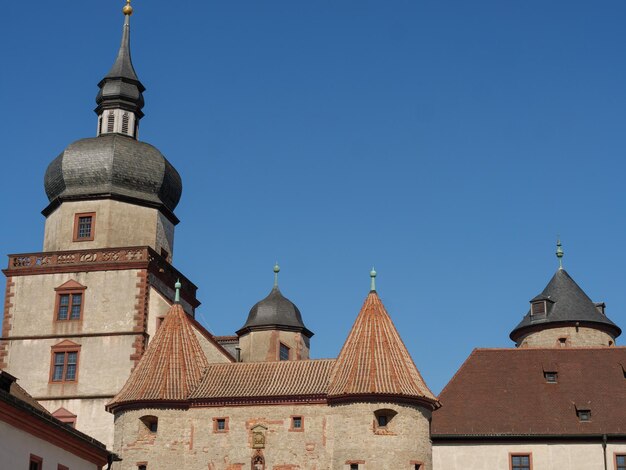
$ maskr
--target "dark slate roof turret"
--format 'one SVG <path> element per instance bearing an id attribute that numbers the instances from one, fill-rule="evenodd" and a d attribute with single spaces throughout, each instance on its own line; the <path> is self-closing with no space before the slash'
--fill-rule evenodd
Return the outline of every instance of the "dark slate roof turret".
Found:
<path id="1" fill-rule="evenodd" d="M 125 13 L 125 20 L 123 28 L 122 39 L 119 51 L 116 59 L 108 74 L 99 82 L 98 86 L 100 89 L 96 98 L 97 107 L 94 111 L 100 115 L 104 109 L 115 108 L 121 108 L 136 113 L 138 118 L 144 117 L 141 111 L 144 105 L 143 93 L 146 89 L 139 80 L 132 64 L 130 48 L 130 20 L 131 8 L 130 13 Z"/>
<path id="2" fill-rule="evenodd" d="M 538 300 L 547 300 L 547 310 L 545 315 L 539 315 L 531 316 L 530 309 L 523 319 L 510 334 L 510 338 L 515 342 L 525 331 L 543 327 L 550 328 L 565 324 L 573 324 L 577 323 L 594 325 L 603 330 L 608 331 L 616 337 L 621 334 L 621 329 L 604 314 L 599 311 L 595 304 L 576 283 L 564 269 L 559 268 L 542 293 L 532 299 L 531 303 Z"/>
<path id="3" fill-rule="evenodd" d="M 259 302 L 254 305 L 250 311 L 246 322 L 242 328 L 236 332 L 240 336 L 254 330 L 260 330 L 277 329 L 289 331 L 298 331 L 308 337 L 312 337 L 313 333 L 305 327 L 300 311 L 295 304 L 283 296 L 278 286 L 278 273 L 280 269 L 277 264 L 274 268 L 275 278 L 274 286 L 269 295 Z"/>

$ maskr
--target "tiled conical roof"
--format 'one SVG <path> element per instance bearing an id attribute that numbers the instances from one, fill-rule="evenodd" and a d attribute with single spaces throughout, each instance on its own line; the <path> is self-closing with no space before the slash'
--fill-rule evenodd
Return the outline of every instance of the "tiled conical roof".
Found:
<path id="1" fill-rule="evenodd" d="M 411 357 L 379 297 L 375 291 L 370 291 L 337 360 L 331 377 L 328 394 L 329 399 L 348 399 L 373 397 L 419 401 L 429 403 L 434 407 L 438 407 L 438 402 L 423 380 Z"/>
<path id="2" fill-rule="evenodd" d="M 171 308 L 140 361 L 122 389 L 107 406 L 109 410 L 124 404 L 140 402 L 150 402 L 186 400 L 193 389 L 199 384 L 204 370 L 208 365 L 208 361 L 194 333 L 193 328 L 185 312 L 180 304 L 174 304 Z"/>

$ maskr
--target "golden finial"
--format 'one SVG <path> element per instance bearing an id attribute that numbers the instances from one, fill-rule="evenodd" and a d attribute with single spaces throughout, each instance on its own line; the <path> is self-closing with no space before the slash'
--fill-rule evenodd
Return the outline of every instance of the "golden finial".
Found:
<path id="1" fill-rule="evenodd" d="M 126 0 L 126 4 L 123 8 L 123 10 L 122 10 L 124 15 L 128 15 L 128 16 L 132 15 L 133 11 L 133 9 L 131 5 L 130 6 L 131 0 Z"/>

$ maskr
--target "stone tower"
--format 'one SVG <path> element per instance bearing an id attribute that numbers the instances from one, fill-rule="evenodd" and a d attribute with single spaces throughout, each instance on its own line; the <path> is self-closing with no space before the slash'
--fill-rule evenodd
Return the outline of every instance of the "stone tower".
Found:
<path id="1" fill-rule="evenodd" d="M 563 268 L 560 260 L 559 268 L 543 291 L 538 295 L 530 300 L 530 308 L 522 320 L 510 334 L 510 338 L 515 342 L 517 347 L 573 347 L 614 346 L 615 340 L 621 333 L 621 329 L 605 315 L 605 303 L 594 303 Z M 557 246 L 557 255 L 561 261 L 563 253 L 560 242 Z"/>
<path id="2" fill-rule="evenodd" d="M 298 360 L 308 359 L 310 351 L 310 339 L 314 334 L 304 326 L 301 314 L 297 306 L 283 295 L 278 286 L 278 278 L 279 266 L 275 264 L 274 269 L 275 278 L 274 285 L 268 296 L 254 305 L 250 311 L 244 326 L 237 331 L 238 341 L 238 348 L 241 354 L 239 359 L 243 362 Z"/>
<path id="3" fill-rule="evenodd" d="M 96 112 L 98 121 L 96 137 L 79 140 L 69 145 L 47 168 L 44 184 L 49 203 L 42 213 L 46 217 L 43 252 L 9 255 L 9 265 L 4 271 L 6 282 L 3 328 L 0 343 L 0 367 L 18 378 L 40 403 L 56 416 L 108 445 L 113 442 L 113 418 L 104 407 L 121 389 L 173 301 L 176 279 L 182 284 L 180 306 L 191 317 L 199 303 L 196 299 L 196 286 L 172 266 L 174 228 L 178 222 L 174 211 L 183 191 L 179 173 L 155 147 L 137 140 L 145 90 L 133 67 L 130 51 L 130 17 L 133 9 L 126 4 L 121 45 L 113 67 L 99 83 Z"/>

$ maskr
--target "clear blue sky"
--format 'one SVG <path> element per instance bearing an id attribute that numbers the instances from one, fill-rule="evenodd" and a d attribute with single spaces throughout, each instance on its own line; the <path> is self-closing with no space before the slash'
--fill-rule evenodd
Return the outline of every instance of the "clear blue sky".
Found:
<path id="1" fill-rule="evenodd" d="M 336 357 L 367 293 L 371 265 L 376 265 L 380 294 L 421 372 L 437 394 L 474 347 L 511 347 L 508 334 L 527 310 L 529 300 L 541 291 L 557 267 L 554 243 L 558 233 L 563 238 L 566 269 L 594 300 L 607 302 L 607 316 L 626 328 L 624 180 L 626 173 L 626 1 L 609 1 L 321 1 L 133 1 L 132 50 L 136 71 L 147 89 L 140 138 L 157 146 L 180 171 L 184 186 L 176 235 L 175 265 L 200 287 L 198 317 L 214 334 L 231 334 L 243 324 L 251 306 L 270 292 L 274 260 L 280 261 L 282 292 L 298 305 L 309 328 L 316 333 L 312 340 L 313 357 Z M 8 253 L 40 251 L 44 220 L 40 213 L 47 203 L 42 182 L 47 164 L 75 139 L 96 135 L 95 86 L 112 65 L 120 39 L 123 1 L 101 0 L 85 2 L 9 2 L 3 5 L 0 144 L 3 166 L 1 252 Z"/>

